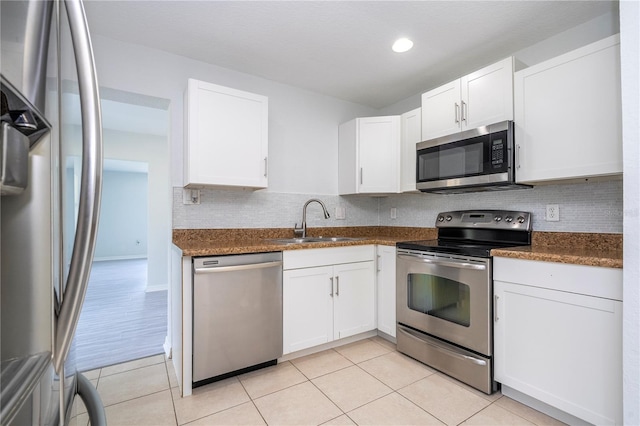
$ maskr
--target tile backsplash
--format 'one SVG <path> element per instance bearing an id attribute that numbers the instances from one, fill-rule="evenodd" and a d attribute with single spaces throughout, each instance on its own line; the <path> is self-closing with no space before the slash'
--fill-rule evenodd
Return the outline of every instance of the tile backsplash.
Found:
<path id="1" fill-rule="evenodd" d="M 605 182 L 539 186 L 531 189 L 449 195 L 423 194 L 400 194 L 381 197 L 276 193 L 263 190 L 257 191 L 233 189 L 201 189 L 201 203 L 197 205 L 183 205 L 183 188 L 173 187 L 173 229 L 242 228 L 292 228 L 301 222 L 303 203 L 312 198 L 318 198 L 324 202 L 331 215 L 331 219 L 324 219 L 320 205 L 312 202 L 307 209 L 307 227 L 336 226 L 402 226 L 433 227 L 437 213 L 452 210 L 483 209 L 502 209 L 527 211 L 533 214 L 533 227 L 534 231 L 622 233 L 623 217 L 623 201 L 622 180 Z M 559 222 L 547 222 L 544 218 L 547 204 L 558 204 L 559 212 Z M 344 208 L 346 214 L 344 221 L 336 218 L 336 207 Z M 395 208 L 396 218 L 391 218 L 391 208 Z"/>

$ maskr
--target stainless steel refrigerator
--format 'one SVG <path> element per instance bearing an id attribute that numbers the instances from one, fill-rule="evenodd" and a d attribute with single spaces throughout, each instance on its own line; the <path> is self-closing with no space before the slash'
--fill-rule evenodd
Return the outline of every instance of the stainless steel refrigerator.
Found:
<path id="1" fill-rule="evenodd" d="M 75 397 L 79 395 L 85 404 L 92 425 L 105 424 L 104 409 L 97 392 L 84 376 L 76 371 L 73 359 L 73 338 L 87 288 L 96 240 L 102 180 L 102 137 L 99 94 L 92 49 L 82 0 L 2 0 L 0 4 L 1 91 L 0 172 L 1 266 L 0 309 L 0 425 L 35 425 L 72 424 L 78 419 L 73 411 Z"/>

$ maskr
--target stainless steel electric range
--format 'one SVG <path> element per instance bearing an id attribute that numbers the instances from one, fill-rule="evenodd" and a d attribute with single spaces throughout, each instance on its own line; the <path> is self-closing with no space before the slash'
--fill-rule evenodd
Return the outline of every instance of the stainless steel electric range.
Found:
<path id="1" fill-rule="evenodd" d="M 436 220 L 438 239 L 397 243 L 397 284 L 396 288 L 397 342 L 398 350 L 422 362 L 488 394 L 498 389 L 493 377 L 493 287 L 491 250 L 497 248 L 531 245 L 531 214 L 526 212 L 494 210 L 470 210 L 439 213 Z"/>

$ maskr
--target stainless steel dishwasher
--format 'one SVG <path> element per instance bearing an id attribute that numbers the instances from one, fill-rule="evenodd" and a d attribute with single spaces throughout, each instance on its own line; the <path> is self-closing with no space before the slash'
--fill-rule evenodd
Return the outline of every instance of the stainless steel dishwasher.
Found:
<path id="1" fill-rule="evenodd" d="M 193 305 L 193 385 L 197 386 L 237 374 L 277 363 L 283 352 L 282 295 L 282 252 L 194 258 Z"/>

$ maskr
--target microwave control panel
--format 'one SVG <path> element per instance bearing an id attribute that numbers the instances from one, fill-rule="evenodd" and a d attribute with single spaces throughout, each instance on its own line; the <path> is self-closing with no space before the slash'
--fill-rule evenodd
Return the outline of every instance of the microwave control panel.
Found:
<path id="1" fill-rule="evenodd" d="M 503 139 L 495 139 L 497 140 L 492 140 L 491 145 L 491 160 L 492 168 L 496 169 L 497 168 L 501 168 L 504 162 L 506 145 L 503 141 Z"/>

